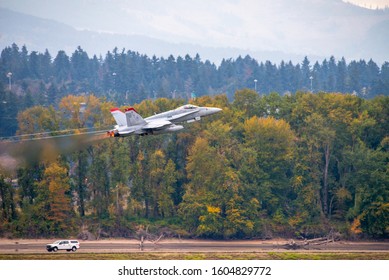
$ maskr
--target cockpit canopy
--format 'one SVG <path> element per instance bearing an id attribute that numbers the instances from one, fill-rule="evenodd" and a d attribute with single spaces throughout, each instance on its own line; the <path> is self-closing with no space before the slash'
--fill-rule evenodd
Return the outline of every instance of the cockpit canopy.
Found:
<path id="1" fill-rule="evenodd" d="M 198 106 L 189 104 L 182 106 L 178 109 L 194 109 L 198 108 Z"/>

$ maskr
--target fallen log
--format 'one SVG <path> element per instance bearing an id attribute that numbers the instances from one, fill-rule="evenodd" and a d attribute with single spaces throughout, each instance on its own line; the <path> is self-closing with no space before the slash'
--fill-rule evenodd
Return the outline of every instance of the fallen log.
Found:
<path id="1" fill-rule="evenodd" d="M 319 237 L 321 238 L 308 239 L 310 240 L 305 239 L 308 244 L 310 244 L 323 241 L 329 239 L 326 237 Z"/>
<path id="2" fill-rule="evenodd" d="M 297 241 L 296 243 L 296 241 L 292 239 L 287 242 L 289 243 L 284 244 L 283 247 L 285 247 L 287 249 L 291 249 L 295 250 L 298 249 L 303 248 L 309 244 L 305 241 L 307 240 L 301 241 Z"/>
<path id="3" fill-rule="evenodd" d="M 306 247 L 311 245 L 315 246 L 318 246 L 330 243 L 330 242 L 334 242 L 340 239 L 336 238 L 332 237 L 334 236 L 325 236 L 327 237 L 322 237 L 311 239 L 305 239 L 301 241 L 296 241 L 292 239 L 288 241 L 289 242 L 281 246 L 285 247 L 287 249 L 294 249 L 292 250 L 299 249 L 304 248 L 304 249 L 308 248 Z"/>

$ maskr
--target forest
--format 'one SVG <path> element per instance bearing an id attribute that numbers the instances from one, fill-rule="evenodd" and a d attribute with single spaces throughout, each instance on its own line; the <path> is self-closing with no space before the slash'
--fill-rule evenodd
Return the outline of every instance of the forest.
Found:
<path id="1" fill-rule="evenodd" d="M 130 104 L 144 117 L 175 108 L 188 102 L 195 105 L 220 107 L 223 111 L 211 117 L 186 125 L 183 132 L 154 136 L 102 139 L 70 153 L 21 165 L 14 171 L 0 170 L 0 236 L 34 238 L 47 237 L 91 236 L 95 238 L 114 237 L 135 237 L 141 230 L 170 237 L 237 239 L 285 237 L 308 238 L 326 235 L 330 232 L 340 233 L 344 238 L 388 238 L 389 234 L 389 136 L 389 63 L 384 63 L 380 69 L 372 60 L 346 63 L 345 59 L 336 62 L 334 58 L 312 65 L 307 58 L 300 64 L 282 63 L 278 66 L 270 62 L 260 63 L 249 57 L 225 60 L 218 67 L 208 61 L 202 62 L 200 57 L 152 58 L 133 52 L 108 52 L 105 58 L 89 57 L 80 47 L 69 57 L 62 51 L 53 59 L 49 53 L 28 52 L 24 45 L 21 50 L 15 44 L 2 51 L 0 63 L 0 137 L 46 132 L 54 136 L 60 131 L 70 130 L 77 134 L 89 129 L 104 130 L 115 124 L 109 110 L 114 107 L 127 108 Z"/>
<path id="2" fill-rule="evenodd" d="M 231 103 L 226 95 L 204 96 L 190 100 L 194 104 L 223 108 L 222 113 L 188 125 L 184 131 L 176 134 L 153 136 L 104 139 L 74 153 L 62 155 L 51 161 L 42 160 L 19 168 L 16 173 L 17 187 L 13 186 L 6 172 L 1 172 L 0 189 L 0 235 L 16 237 L 35 237 L 74 236 L 86 231 L 97 237 L 132 237 L 141 229 L 167 236 L 196 237 L 218 239 L 292 237 L 314 237 L 336 232 L 347 238 L 387 238 L 389 231 L 388 121 L 389 97 L 381 96 L 368 100 L 348 94 L 299 92 L 282 96 L 276 93 L 260 96 L 251 89 L 237 90 Z M 93 95 L 83 96 L 68 95 L 59 101 L 58 110 L 53 107 L 34 106 L 18 114 L 18 134 L 26 134 L 64 129 L 81 129 L 90 124 L 99 129 L 113 123 L 109 110 L 115 103 Z M 133 106 L 144 116 L 174 108 L 184 103 L 182 99 L 159 98 L 155 100 L 145 100 Z M 80 111 L 80 103 L 86 103 L 85 109 Z"/>
<path id="3" fill-rule="evenodd" d="M 263 96 L 275 91 L 281 95 L 293 93 L 298 91 L 350 93 L 363 98 L 372 98 L 378 95 L 389 95 L 389 61 L 379 65 L 372 60 L 346 61 L 345 57 L 337 61 L 333 56 L 320 62 L 310 62 L 307 57 L 300 63 L 295 64 L 290 61 L 283 61 L 278 65 L 270 61 L 259 62 L 249 56 L 223 59 L 218 66 L 208 61 L 202 61 L 199 53 L 194 57 L 188 56 L 175 58 L 171 55 L 167 58 L 150 57 L 128 50 L 116 48 L 102 56 L 90 56 L 79 46 L 70 56 L 61 50 L 53 57 L 47 49 L 43 54 L 35 51 L 29 52 L 26 46 L 20 47 L 14 44 L 1 50 L 0 63 L 0 112 L 0 119 L 7 118 L 15 119 L 18 112 L 35 105 L 50 106 L 57 106 L 61 99 L 69 94 L 79 95 L 92 93 L 98 97 L 105 97 L 119 105 L 139 103 L 145 99 L 168 98 L 182 98 L 186 100 L 204 95 L 213 95 L 224 93 L 231 102 L 236 91 L 245 88 L 253 89 Z M 0 122 L 0 137 L 14 135 L 17 129 L 16 122 L 8 123 Z"/>

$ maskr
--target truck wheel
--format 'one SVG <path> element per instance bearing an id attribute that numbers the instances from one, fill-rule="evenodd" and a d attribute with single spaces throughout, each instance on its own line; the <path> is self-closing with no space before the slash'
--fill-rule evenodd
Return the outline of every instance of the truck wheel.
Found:
<path id="1" fill-rule="evenodd" d="M 48 253 L 49 252 L 53 251 L 51 249 L 47 249 Z"/>
<path id="2" fill-rule="evenodd" d="M 55 246 L 52 250 L 55 252 L 57 252 L 58 248 L 56 247 Z"/>
<path id="3" fill-rule="evenodd" d="M 75 247 L 76 246 L 72 247 L 72 251 L 74 252 L 78 249 Z"/>

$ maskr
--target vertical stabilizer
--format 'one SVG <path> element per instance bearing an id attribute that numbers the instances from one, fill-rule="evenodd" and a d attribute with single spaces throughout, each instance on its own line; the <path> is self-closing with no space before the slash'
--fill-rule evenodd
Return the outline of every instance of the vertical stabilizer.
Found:
<path id="1" fill-rule="evenodd" d="M 145 124 L 147 123 L 135 110 L 134 108 L 129 108 L 125 110 L 125 113 L 127 125 L 128 127 L 133 126 Z"/>
<path id="2" fill-rule="evenodd" d="M 117 108 L 114 108 L 110 110 L 116 122 L 119 127 L 125 126 L 127 125 L 126 116 L 126 115 Z"/>

